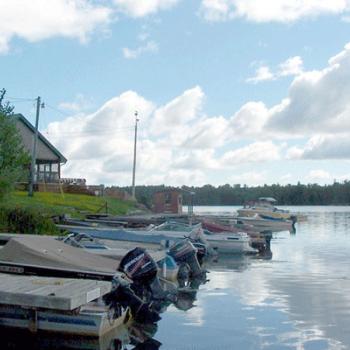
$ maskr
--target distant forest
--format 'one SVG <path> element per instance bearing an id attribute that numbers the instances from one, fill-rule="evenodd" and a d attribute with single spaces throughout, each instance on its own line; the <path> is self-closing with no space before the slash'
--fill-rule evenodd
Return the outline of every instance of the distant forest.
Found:
<path id="1" fill-rule="evenodd" d="M 230 185 L 228 184 L 216 187 L 211 185 L 205 185 L 201 187 L 189 187 L 185 186 L 179 187 L 169 187 L 164 185 L 156 186 L 136 186 L 136 197 L 139 202 L 149 207 L 151 206 L 153 193 L 168 188 L 175 188 L 183 191 L 183 204 L 188 204 L 190 200 L 190 196 L 189 192 L 194 192 L 194 205 L 241 205 L 246 202 L 261 197 L 274 197 L 277 201 L 279 205 L 350 205 L 350 181 L 345 181 L 341 183 L 335 182 L 330 185 L 307 184 L 285 185 L 284 186 L 276 184 L 272 185 L 266 185 L 255 187 L 249 187 L 245 185 Z M 130 193 L 131 187 L 119 187 Z"/>

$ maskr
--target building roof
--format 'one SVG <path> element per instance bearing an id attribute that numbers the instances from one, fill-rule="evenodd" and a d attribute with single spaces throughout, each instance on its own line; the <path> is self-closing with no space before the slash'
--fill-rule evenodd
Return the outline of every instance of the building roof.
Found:
<path id="1" fill-rule="evenodd" d="M 67 159 L 59 152 L 57 148 L 52 145 L 39 131 L 38 133 L 38 139 L 46 145 L 57 157 L 60 161 L 60 163 L 66 163 Z M 21 114 L 16 114 L 12 116 L 18 121 L 22 122 L 31 132 L 35 133 L 35 127 Z"/>
<path id="2" fill-rule="evenodd" d="M 271 197 L 259 197 L 259 201 L 264 201 L 272 203 L 277 202 L 277 200 L 275 198 Z"/>

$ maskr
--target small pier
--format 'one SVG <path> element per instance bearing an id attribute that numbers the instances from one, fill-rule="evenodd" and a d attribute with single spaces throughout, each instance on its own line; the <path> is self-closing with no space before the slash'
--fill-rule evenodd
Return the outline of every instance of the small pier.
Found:
<path id="1" fill-rule="evenodd" d="M 99 336 L 110 330 L 121 322 L 120 318 L 112 322 L 108 319 L 108 314 L 104 306 L 95 301 L 110 291 L 111 283 L 106 281 L 82 280 L 63 278 L 13 275 L 0 273 L 0 326 L 18 329 L 28 329 L 32 332 L 44 331 L 55 332 L 63 334 Z"/>
<path id="2" fill-rule="evenodd" d="M 0 303 L 7 305 L 15 305 L 33 308 L 41 308 L 70 311 L 88 303 L 102 296 L 110 291 L 111 287 L 111 282 L 91 280 L 84 280 L 60 278 L 29 276 L 21 276 L 4 274 L 0 273 Z"/>

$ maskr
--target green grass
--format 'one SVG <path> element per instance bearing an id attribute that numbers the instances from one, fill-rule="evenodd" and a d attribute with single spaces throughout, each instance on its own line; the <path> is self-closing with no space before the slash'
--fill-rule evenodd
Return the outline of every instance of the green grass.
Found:
<path id="1" fill-rule="evenodd" d="M 73 217 L 78 218 L 82 217 L 85 213 L 97 213 L 99 209 L 102 214 L 106 211 L 103 207 L 107 203 L 109 213 L 113 215 L 124 214 L 135 207 L 133 202 L 129 201 L 124 201 L 108 197 L 98 197 L 80 194 L 64 194 L 44 192 L 35 192 L 33 197 L 28 197 L 27 192 L 16 191 L 9 195 L 6 199 L 2 200 L 1 206 L 8 208 L 20 207 L 21 208 L 29 208 L 40 211 L 43 215 L 56 215 L 69 214 Z"/>

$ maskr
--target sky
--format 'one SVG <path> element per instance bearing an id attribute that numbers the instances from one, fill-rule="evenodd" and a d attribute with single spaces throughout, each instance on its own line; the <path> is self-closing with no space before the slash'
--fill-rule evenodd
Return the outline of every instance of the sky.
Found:
<path id="1" fill-rule="evenodd" d="M 350 179 L 350 0 L 138 0 L 10 0 L 0 0 L 0 87 L 7 90 L 7 99 L 33 124 L 35 119 L 35 97 L 40 96 L 46 107 L 40 110 L 40 130 L 61 152 L 69 161 L 62 167 L 63 177 L 86 178 L 89 184 L 130 185 L 132 171 L 135 111 L 138 115 L 137 161 L 136 184 L 188 186 L 235 184 L 249 185 L 311 183 L 325 184 Z"/>

